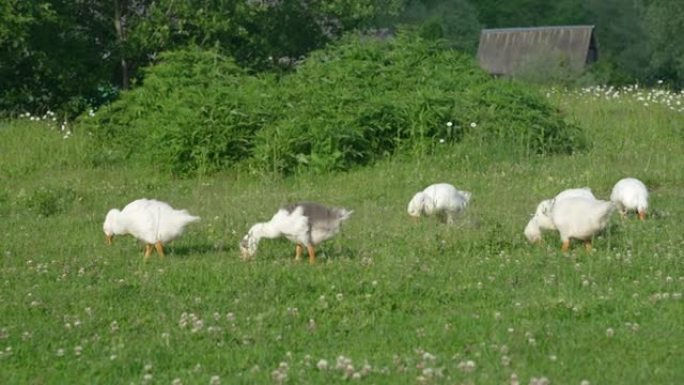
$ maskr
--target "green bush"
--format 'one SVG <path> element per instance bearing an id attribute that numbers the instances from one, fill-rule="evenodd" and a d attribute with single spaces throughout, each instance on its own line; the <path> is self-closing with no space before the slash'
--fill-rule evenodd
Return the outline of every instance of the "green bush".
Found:
<path id="1" fill-rule="evenodd" d="M 216 53 L 194 49 L 164 54 L 160 63 L 148 70 L 144 84 L 97 114 L 95 118 L 81 118 L 98 137 L 114 144 L 127 156 L 143 156 L 163 168 L 181 174 L 209 172 L 243 163 L 257 170 L 289 173 L 303 168 L 319 171 L 344 170 L 369 163 L 403 149 L 425 152 L 440 142 L 455 143 L 471 136 L 481 143 L 521 156 L 551 153 L 568 153 L 583 147 L 582 132 L 562 118 L 536 89 L 515 82 L 494 79 L 479 69 L 472 57 L 443 47 L 439 42 L 427 41 L 410 32 L 402 32 L 390 40 L 350 35 L 329 48 L 314 53 L 297 67 L 296 71 L 278 78 L 245 74 L 229 59 Z"/>
<path id="2" fill-rule="evenodd" d="M 439 44 L 421 39 L 410 33 L 401 33 L 396 39 L 387 41 L 349 36 L 333 47 L 314 54 L 299 67 L 296 73 L 284 78 L 276 92 L 290 102 L 279 118 L 256 135 L 253 159 L 258 168 L 286 172 L 304 166 L 324 171 L 346 169 L 393 153 L 399 148 L 424 149 L 424 142 L 436 143 L 440 140 L 457 143 L 467 135 L 479 137 L 481 142 L 521 155 L 556 153 L 569 153 L 585 146 L 581 130 L 565 121 L 535 88 L 511 81 L 494 79 L 480 70 L 471 57 L 456 51 L 443 49 Z"/>
<path id="3" fill-rule="evenodd" d="M 249 155 L 253 134 L 267 121 L 269 113 L 257 111 L 261 80 L 246 75 L 232 60 L 215 52 L 192 48 L 162 54 L 159 63 L 147 70 L 144 84 L 129 92 L 124 92 L 119 100 L 101 109 L 92 117 L 84 114 L 79 120 L 84 127 L 92 132 L 105 146 L 114 148 L 127 157 L 138 157 L 158 165 L 160 169 L 182 174 L 209 172 L 228 167 Z"/>

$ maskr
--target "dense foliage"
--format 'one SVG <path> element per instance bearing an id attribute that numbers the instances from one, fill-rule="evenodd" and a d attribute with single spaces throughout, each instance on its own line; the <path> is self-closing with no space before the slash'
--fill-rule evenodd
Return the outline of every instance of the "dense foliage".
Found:
<path id="1" fill-rule="evenodd" d="M 169 52 L 161 55 L 159 64 L 147 71 L 144 85 L 122 94 L 120 99 L 98 111 L 97 116 L 85 115 L 81 118 L 82 127 L 92 130 L 113 158 L 133 156 L 161 164 L 177 173 L 214 170 L 248 157 L 252 135 L 267 121 L 268 116 L 261 116 L 259 100 L 263 86 L 267 82 L 248 75 L 230 59 L 214 51 L 205 51 L 195 48 Z"/>
<path id="2" fill-rule="evenodd" d="M 345 1 L 311 1 L 285 0 L 279 1 L 213 0 L 39 0 L 35 1 L 7 0 L 0 5 L 0 111 L 11 114 L 26 111 L 41 112 L 49 108 L 58 108 L 72 115 L 83 110 L 89 105 L 98 105 L 115 97 L 118 89 L 126 89 L 140 79 L 140 69 L 156 60 L 161 52 L 191 45 L 213 47 L 233 57 L 243 66 L 262 70 L 274 67 L 280 62 L 287 62 L 321 46 L 342 31 L 365 26 L 376 16 L 397 13 L 400 0 L 372 0 L 363 6 Z"/>
<path id="3" fill-rule="evenodd" d="M 491 0 L 472 1 L 473 6 L 477 8 L 480 22 L 488 28 L 584 24 L 595 25 L 597 38 L 599 43 L 599 64 L 596 69 L 597 81 L 617 83 L 639 82 L 653 84 L 660 79 L 680 89 L 684 84 L 684 47 L 680 38 L 684 33 L 684 3 L 679 0 L 609 0 L 591 1 L 559 0 L 551 2 L 544 0 L 517 0 L 513 1 Z"/>
<path id="4" fill-rule="evenodd" d="M 401 33 L 397 38 L 388 40 L 351 34 L 328 49 L 316 52 L 293 73 L 282 77 L 249 75 L 220 53 L 198 49 L 183 50 L 163 55 L 159 64 L 149 70 L 143 85 L 122 95 L 121 99 L 98 112 L 95 117 L 84 116 L 82 124 L 123 155 L 139 156 L 179 174 L 210 171 L 245 162 L 259 170 L 289 173 L 301 167 L 323 171 L 348 169 L 357 165 L 370 163 L 401 148 L 426 151 L 437 143 L 470 140 L 488 145 L 504 144 L 506 153 L 517 154 L 570 152 L 583 146 L 581 132 L 563 120 L 538 93 L 521 84 L 493 79 L 479 69 L 472 58 L 410 33 Z"/>
<path id="5" fill-rule="evenodd" d="M 516 27 L 568 24 L 595 24 L 600 47 L 600 60 L 591 79 L 613 83 L 662 81 L 680 88 L 684 80 L 684 48 L 680 38 L 684 33 L 684 4 L 678 0 L 611 0 L 580 2 L 573 0 L 548 1 L 544 0 L 375 0 L 371 1 L 227 0 L 214 1 L 204 0 L 38 0 L 34 1 L 4 0 L 0 6 L 0 113 L 42 112 L 56 108 L 72 116 L 90 106 L 96 106 L 116 98 L 118 91 L 135 85 L 142 77 L 141 69 L 157 60 L 160 53 L 192 45 L 217 49 L 220 53 L 233 57 L 240 66 L 258 71 L 289 69 L 304 56 L 354 29 L 391 31 L 401 24 L 421 25 L 424 37 L 444 37 L 450 46 L 472 53 L 476 50 L 480 28 Z"/>

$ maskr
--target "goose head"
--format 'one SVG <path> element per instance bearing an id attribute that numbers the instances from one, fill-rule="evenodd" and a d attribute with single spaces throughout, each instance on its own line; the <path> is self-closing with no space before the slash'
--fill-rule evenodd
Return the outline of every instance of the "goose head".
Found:
<path id="1" fill-rule="evenodd" d="M 411 217 L 416 218 L 420 217 L 424 207 L 426 199 L 426 194 L 422 192 L 417 192 L 410 201 L 407 208 L 407 212 Z"/>
<path id="2" fill-rule="evenodd" d="M 121 222 L 121 211 L 117 209 L 111 209 L 107 214 L 103 226 L 103 230 L 105 234 L 107 244 L 111 245 L 113 241 L 113 236 L 116 235 L 125 233 L 125 229 Z"/>
<path id="3" fill-rule="evenodd" d="M 531 220 L 528 223 L 524 230 L 524 234 L 527 239 L 530 243 L 535 243 L 541 241 L 541 231 L 539 226 L 536 221 L 536 217 L 533 216 Z"/>
<path id="4" fill-rule="evenodd" d="M 541 229 L 556 229 L 551 218 L 551 210 L 553 206 L 554 200 L 543 200 L 538 206 L 533 216 L 528 223 L 523 233 L 530 243 L 540 242 L 541 238 Z"/>
<path id="5" fill-rule="evenodd" d="M 468 191 L 463 191 L 459 190 L 458 192 L 464 197 L 465 205 L 469 204 L 472 196 L 472 193 Z"/>
<path id="6" fill-rule="evenodd" d="M 257 249 L 260 238 L 262 224 L 255 224 L 249 231 L 241 240 L 239 245 L 242 259 L 246 260 L 252 257 L 256 254 Z"/>

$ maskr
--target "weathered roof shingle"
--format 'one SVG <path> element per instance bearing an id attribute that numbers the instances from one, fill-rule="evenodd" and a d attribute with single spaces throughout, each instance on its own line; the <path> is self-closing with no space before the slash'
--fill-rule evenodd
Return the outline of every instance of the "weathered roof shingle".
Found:
<path id="1" fill-rule="evenodd" d="M 598 55 L 596 38 L 594 36 L 594 26 L 554 26 L 550 27 L 516 28 L 494 29 L 482 29 L 477 56 L 481 67 L 490 73 L 500 75 L 512 75 L 524 71 L 526 66 L 543 61 L 555 61 L 575 70 L 582 70 L 586 64 L 596 61 Z"/>

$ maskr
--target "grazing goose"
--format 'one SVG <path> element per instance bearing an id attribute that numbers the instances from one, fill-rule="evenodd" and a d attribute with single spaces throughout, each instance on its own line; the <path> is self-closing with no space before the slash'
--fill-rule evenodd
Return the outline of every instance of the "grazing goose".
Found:
<path id="1" fill-rule="evenodd" d="M 554 226 L 558 229 L 562 243 L 562 250 L 566 252 L 569 248 L 571 238 L 583 240 L 587 249 L 590 250 L 593 236 L 605 228 L 611 215 L 615 209 L 615 205 L 613 202 L 580 197 L 573 197 L 559 200 L 553 202 L 550 211 L 550 216 Z"/>
<path id="2" fill-rule="evenodd" d="M 533 243 L 536 242 L 541 241 L 541 230 L 557 230 L 550 216 L 552 206 L 554 201 L 575 197 L 584 197 L 588 199 L 596 199 L 590 188 L 586 187 L 584 188 L 580 188 L 566 189 L 555 196 L 555 198 L 542 201 L 537 207 L 535 214 L 530 220 L 525 228 L 524 233 L 529 242 Z"/>
<path id="3" fill-rule="evenodd" d="M 646 216 L 646 211 L 648 208 L 648 191 L 644 183 L 637 179 L 633 178 L 624 178 L 617 182 L 613 188 L 610 198 L 617 206 L 623 218 L 625 217 L 628 211 L 637 211 L 640 220 L 644 220 Z"/>
<path id="4" fill-rule="evenodd" d="M 315 246 L 332 237 L 339 232 L 341 224 L 350 217 L 353 212 L 344 208 L 332 208 L 313 202 L 301 202 L 288 205 L 278 210 L 270 221 L 256 224 L 251 227 L 249 231 L 240 242 L 240 248 L 243 260 L 252 257 L 256 252 L 259 241 L 263 238 L 275 238 L 283 236 L 296 244 L 295 260 L 300 260 L 303 247 L 307 248 L 310 264 L 316 263 Z"/>
<path id="5" fill-rule="evenodd" d="M 122 210 L 112 209 L 107 213 L 103 228 L 108 244 L 112 244 L 113 236 L 129 234 L 141 241 L 145 242 L 145 260 L 151 255 L 154 247 L 160 256 L 164 256 L 163 245 L 173 240 L 182 234 L 187 224 L 198 221 L 199 217 L 191 215 L 185 210 L 175 210 L 167 203 L 158 200 L 138 199 L 125 206 Z"/>
<path id="6" fill-rule="evenodd" d="M 471 193 L 466 191 L 461 191 L 457 189 L 452 185 L 447 183 L 437 183 L 429 186 L 422 191 L 415 194 L 408 204 L 407 210 L 409 215 L 416 219 L 422 215 L 430 216 L 431 215 L 438 215 L 449 224 L 453 224 L 457 215 L 467 207 L 471 197 Z"/>

